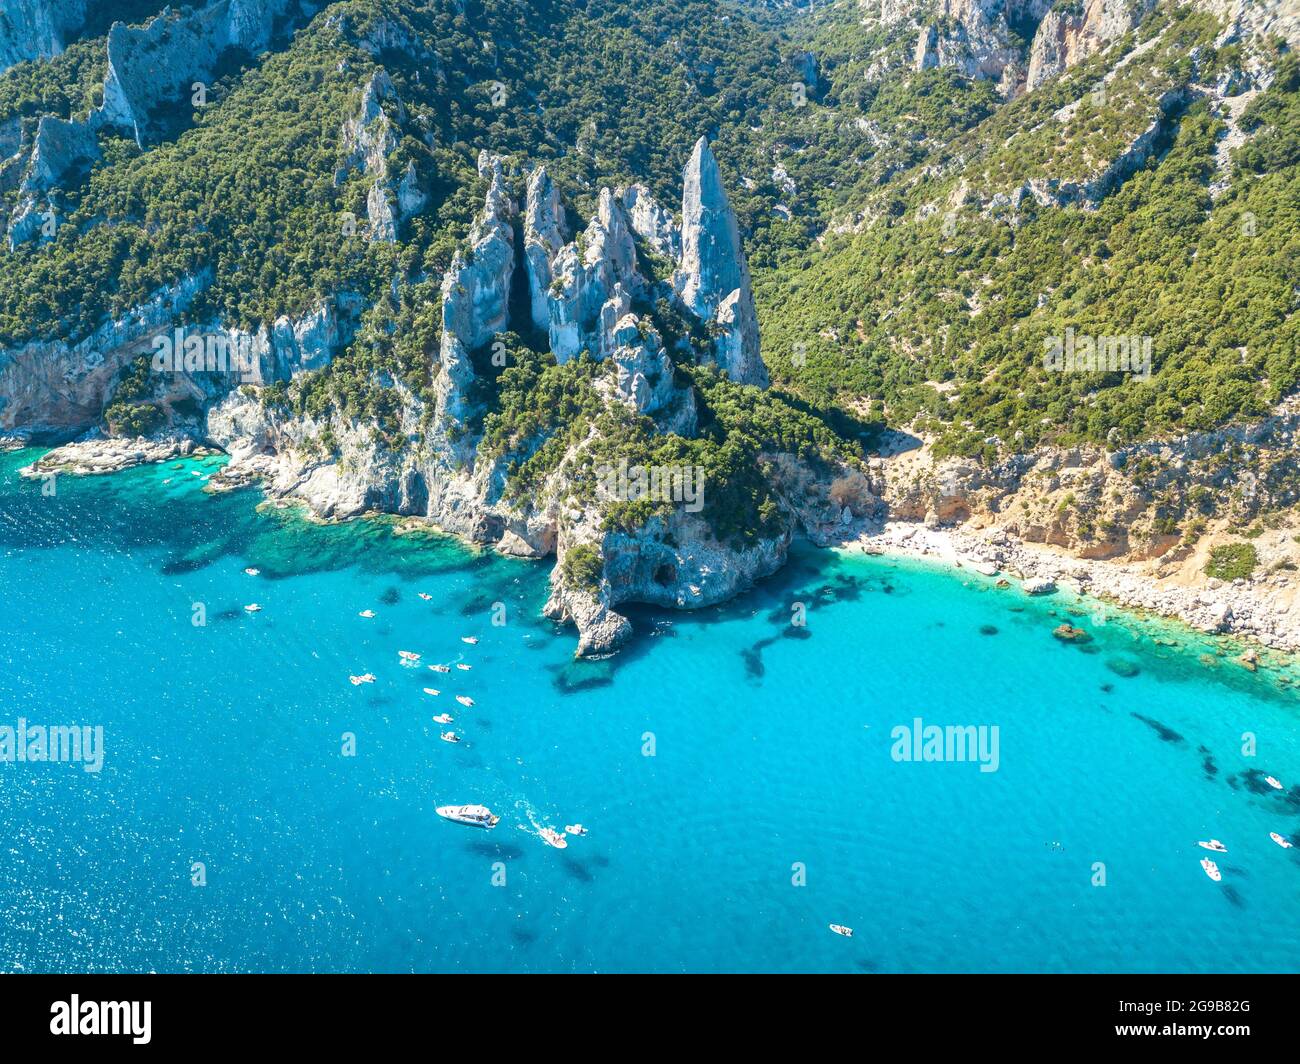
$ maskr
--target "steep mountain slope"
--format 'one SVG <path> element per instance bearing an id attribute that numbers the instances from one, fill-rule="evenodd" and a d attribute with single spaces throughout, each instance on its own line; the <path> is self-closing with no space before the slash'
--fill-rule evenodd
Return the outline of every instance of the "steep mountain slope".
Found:
<path id="1" fill-rule="evenodd" d="M 1236 31 L 1208 12 L 1162 4 L 1134 36 L 1000 108 L 969 130 L 932 146 L 919 161 L 871 189 L 815 250 L 760 286 L 766 357 L 778 378 L 811 395 L 866 397 L 893 422 L 942 436 L 945 448 L 967 454 L 1050 441 L 1131 441 L 1188 428 L 1209 429 L 1233 417 L 1262 415 L 1298 381 L 1293 263 L 1296 255 L 1296 61 L 1285 41 Z M 1068 328 L 1083 335 L 1150 339 L 1151 373 L 1060 373 L 1044 365 L 1044 347 Z"/>

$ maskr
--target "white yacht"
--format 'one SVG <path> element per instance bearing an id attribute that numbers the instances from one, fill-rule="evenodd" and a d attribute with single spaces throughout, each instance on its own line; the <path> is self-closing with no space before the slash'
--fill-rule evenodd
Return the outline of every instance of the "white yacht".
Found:
<path id="1" fill-rule="evenodd" d="M 480 805 L 450 805 L 436 808 L 436 812 L 440 817 L 462 824 L 490 829 L 494 827 L 499 823 L 500 817 L 493 814 L 487 807 Z"/>

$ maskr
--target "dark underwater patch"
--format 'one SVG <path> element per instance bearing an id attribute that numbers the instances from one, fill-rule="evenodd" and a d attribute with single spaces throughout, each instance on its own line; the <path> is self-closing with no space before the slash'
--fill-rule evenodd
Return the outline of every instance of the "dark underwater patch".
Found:
<path id="1" fill-rule="evenodd" d="M 181 558 L 165 561 L 159 571 L 164 575 L 180 575 L 201 570 L 212 564 L 212 559 Z"/>
<path id="2" fill-rule="evenodd" d="M 472 841 L 465 844 L 464 849 L 471 854 L 485 858 L 511 860 L 521 858 L 524 854 L 524 850 L 520 847 L 504 843 L 500 844 L 484 841 Z"/>
<path id="3" fill-rule="evenodd" d="M 1136 677 L 1141 671 L 1139 665 L 1128 658 L 1107 658 L 1105 664 L 1107 669 L 1119 676 L 1126 679 Z"/>
<path id="4" fill-rule="evenodd" d="M 1222 886 L 1223 895 L 1235 907 L 1241 909 L 1245 909 L 1245 903 L 1243 897 L 1232 885 Z"/>
<path id="5" fill-rule="evenodd" d="M 381 604 L 388 606 L 396 605 L 401 602 L 402 596 L 400 589 L 395 586 L 390 586 L 381 593 L 379 600 Z"/>
<path id="6" fill-rule="evenodd" d="M 1180 744 L 1185 742 L 1184 737 L 1159 721 L 1136 712 L 1129 714 L 1134 718 L 1142 722 L 1155 731 L 1162 741 L 1171 743 Z"/>
<path id="7" fill-rule="evenodd" d="M 583 863 L 572 858 L 566 857 L 563 862 L 567 873 L 572 878 L 577 881 L 585 883 L 590 883 L 595 882 L 595 877 Z"/>
<path id="8" fill-rule="evenodd" d="M 995 626 L 990 624 L 980 625 L 979 632 L 982 636 L 995 636 L 999 634 L 999 629 Z"/>
<path id="9" fill-rule="evenodd" d="M 1211 752 L 1205 745 L 1199 745 L 1198 751 L 1202 756 L 1202 769 L 1207 779 L 1214 779 L 1218 773 L 1218 769 Z"/>
<path id="10" fill-rule="evenodd" d="M 609 660 L 591 661 L 576 659 L 555 668 L 555 678 L 553 682 L 556 689 L 565 694 L 594 689 L 612 685 L 613 681 L 614 667 Z"/>

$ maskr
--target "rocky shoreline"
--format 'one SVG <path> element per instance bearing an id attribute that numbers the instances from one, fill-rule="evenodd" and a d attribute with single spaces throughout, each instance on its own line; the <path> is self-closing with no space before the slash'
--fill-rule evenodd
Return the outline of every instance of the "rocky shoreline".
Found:
<path id="1" fill-rule="evenodd" d="M 985 576 L 1015 578 L 1028 592 L 1050 594 L 1059 589 L 1087 595 L 1122 607 L 1176 619 L 1204 633 L 1237 636 L 1285 653 L 1300 653 L 1300 604 L 1289 581 L 1209 581 L 1203 586 L 1183 586 L 1142 571 L 1144 563 L 1077 558 L 1053 546 L 1025 542 L 1001 528 L 931 527 L 919 521 L 897 520 L 878 524 L 856 524 L 834 548 L 845 551 L 898 556 L 934 562 L 952 568 L 968 568 Z M 91 475 L 115 472 L 140 465 L 217 453 L 183 436 L 158 439 L 102 438 L 83 440 L 57 448 L 20 471 L 24 477 L 37 478 L 56 473 Z M 622 618 L 592 600 L 591 612 L 608 614 L 578 627 L 591 630 L 587 650 L 613 651 L 630 635 Z M 780 561 L 774 557 L 758 568 L 764 573 L 780 568 Z M 737 594 L 752 581 L 739 581 L 732 592 Z M 267 490 L 267 499 L 280 497 L 281 492 Z M 550 612 L 559 616 L 558 603 L 551 603 Z M 273 488 L 269 480 L 262 480 L 263 490 Z M 418 524 L 433 527 L 425 518 Z M 711 593 L 708 602 L 720 597 Z"/>
<path id="2" fill-rule="evenodd" d="M 1020 579 L 1028 592 L 1049 594 L 1060 589 L 1088 595 L 1125 608 L 1145 611 L 1181 621 L 1204 633 L 1238 636 L 1286 653 L 1300 652 L 1300 604 L 1293 601 L 1294 589 L 1237 581 L 1202 587 L 1179 586 L 1142 572 L 1138 563 L 1081 559 L 1040 544 L 1028 544 L 998 528 L 971 531 L 952 527 L 931 528 L 917 522 L 891 521 L 842 544 L 839 549 L 872 554 L 886 554 L 932 561 L 951 567 L 968 568 L 990 577 L 1000 575 Z"/>
<path id="3" fill-rule="evenodd" d="M 54 474 L 92 475 L 117 472 L 140 465 L 161 463 L 178 457 L 198 457 L 219 452 L 197 444 L 190 437 L 177 435 L 154 438 L 95 437 L 63 445 L 50 451 L 40 459 L 19 471 L 21 476 L 31 479 L 41 478 Z"/>

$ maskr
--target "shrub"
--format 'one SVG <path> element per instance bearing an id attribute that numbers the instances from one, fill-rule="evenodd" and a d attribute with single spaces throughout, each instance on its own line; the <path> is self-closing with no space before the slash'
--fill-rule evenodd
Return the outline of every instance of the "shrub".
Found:
<path id="1" fill-rule="evenodd" d="M 1221 545 L 1212 550 L 1210 559 L 1204 569 L 1208 576 L 1223 580 L 1248 579 L 1258 565 L 1258 555 L 1255 547 L 1251 544 L 1237 543 Z"/>
<path id="2" fill-rule="evenodd" d="M 587 544 L 580 544 L 567 550 L 562 566 L 562 571 L 567 583 L 571 586 L 587 590 L 594 593 L 598 590 L 603 570 L 603 560 L 595 548 Z"/>

